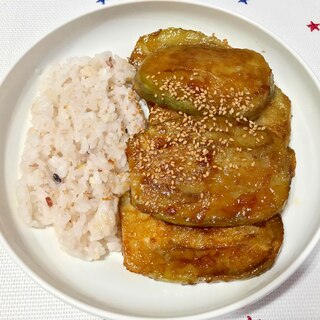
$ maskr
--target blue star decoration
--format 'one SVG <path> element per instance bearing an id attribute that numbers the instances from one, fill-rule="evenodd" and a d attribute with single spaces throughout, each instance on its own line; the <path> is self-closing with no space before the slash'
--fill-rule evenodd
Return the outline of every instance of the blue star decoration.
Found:
<path id="1" fill-rule="evenodd" d="M 247 5 L 248 4 L 247 1 L 249 0 L 239 0 L 238 3 L 243 3 Z"/>
<path id="2" fill-rule="evenodd" d="M 103 6 L 105 4 L 105 0 L 97 0 L 96 3 L 101 3 Z"/>

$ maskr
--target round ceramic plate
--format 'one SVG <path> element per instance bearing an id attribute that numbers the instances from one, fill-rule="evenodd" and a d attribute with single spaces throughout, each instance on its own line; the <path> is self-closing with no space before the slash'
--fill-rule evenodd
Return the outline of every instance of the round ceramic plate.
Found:
<path id="1" fill-rule="evenodd" d="M 319 213 L 320 203 L 320 152 L 318 146 L 320 131 L 319 85 L 303 63 L 292 51 L 273 36 L 258 26 L 238 16 L 207 5 L 198 5 L 186 2 L 154 1 L 142 1 L 108 5 L 103 9 L 81 17 L 61 27 L 47 36 L 27 52 L 11 71 L 2 84 L 0 95 L 0 206 L 1 211 L 0 224 L 3 244 L 23 269 L 42 286 L 65 301 L 79 308 L 105 318 L 126 319 L 130 317 L 208 319 L 247 305 L 269 293 L 286 280 L 300 265 L 315 245 L 319 237 L 320 217 Z M 284 212 L 285 240 L 279 256 L 273 268 L 261 276 L 249 280 L 226 283 L 201 284 L 190 286 L 160 282 L 129 272 L 123 267 L 121 253 L 113 254 L 101 261 L 91 263 L 78 260 L 61 251 L 52 229 L 38 230 L 27 228 L 18 217 L 15 185 L 18 175 L 18 166 L 28 124 L 29 109 L 41 72 L 48 64 L 71 56 L 92 55 L 99 52 L 110 50 L 123 57 L 128 57 L 139 36 L 168 26 L 173 26 L 198 30 L 208 34 L 215 33 L 218 37 L 227 38 L 232 46 L 253 49 L 263 54 L 273 70 L 275 81 L 292 100 L 293 112 L 291 145 L 297 154 L 297 168 L 289 200 Z"/>

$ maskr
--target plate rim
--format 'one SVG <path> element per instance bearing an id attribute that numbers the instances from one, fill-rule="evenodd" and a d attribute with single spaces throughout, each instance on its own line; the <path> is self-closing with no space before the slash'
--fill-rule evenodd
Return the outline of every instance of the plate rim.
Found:
<path id="1" fill-rule="evenodd" d="M 89 304 L 76 299 L 57 289 L 46 281 L 30 268 L 26 264 L 11 247 L 9 243 L 0 230 L 0 243 L 15 264 L 31 279 L 38 285 L 61 301 L 70 305 L 80 310 L 96 316 L 105 317 L 122 320 L 128 319 L 135 320 L 143 319 L 150 320 L 168 319 L 173 320 L 183 319 L 188 320 L 198 320 L 211 319 L 237 310 L 247 305 L 251 305 L 271 293 L 286 282 L 298 269 L 312 252 L 316 246 L 320 241 L 320 224 L 317 230 L 308 244 L 298 256 L 291 265 L 262 288 L 250 295 L 230 304 L 217 309 L 200 313 L 188 315 L 163 317 L 138 316 L 134 315 L 109 311 L 95 307 Z M 34 43 L 22 54 L 5 74 L 0 83 L 0 89 L 11 73 L 31 50 L 53 34 L 63 29 L 69 24 L 94 14 L 95 12 L 108 10 L 113 7 L 121 7 L 129 4 L 150 3 L 156 3 L 163 4 L 176 3 L 185 4 L 197 7 L 207 8 L 236 18 L 241 20 L 265 33 L 280 45 L 286 49 L 301 65 L 313 81 L 320 92 L 320 80 L 298 53 L 283 40 L 265 27 L 239 13 L 231 11 L 230 9 L 222 8 L 217 5 L 202 2 L 198 0 L 121 0 L 121 2 L 114 0 L 109 0 L 103 7 L 91 10 L 67 21 L 51 30 Z"/>

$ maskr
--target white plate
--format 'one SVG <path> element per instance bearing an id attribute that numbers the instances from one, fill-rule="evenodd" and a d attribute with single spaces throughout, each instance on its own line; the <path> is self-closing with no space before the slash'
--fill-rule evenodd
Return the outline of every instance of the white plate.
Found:
<path id="1" fill-rule="evenodd" d="M 81 17 L 63 26 L 47 36 L 25 54 L 8 75 L 1 86 L 0 99 L 0 211 L 1 241 L 22 268 L 43 287 L 70 304 L 104 318 L 124 319 L 130 317 L 156 318 L 161 317 L 169 318 L 208 319 L 247 305 L 272 291 L 287 279 L 305 259 L 315 245 L 320 236 L 320 174 L 319 170 L 320 156 L 317 139 L 320 135 L 319 85 L 303 63 L 292 51 L 273 36 L 258 26 L 234 14 L 206 5 L 198 5 L 185 2 L 153 1 L 144 1 L 107 5 L 103 9 Z M 187 286 L 158 282 L 126 271 L 122 264 L 121 254 L 113 254 L 101 262 L 88 263 L 69 256 L 60 250 L 52 229 L 36 230 L 27 228 L 21 221 L 16 209 L 15 184 L 18 174 L 17 168 L 26 131 L 29 108 L 41 72 L 49 63 L 75 55 L 92 55 L 101 51 L 110 50 L 124 57 L 128 56 L 139 36 L 168 26 L 174 26 L 199 30 L 209 34 L 213 32 L 219 37 L 227 38 L 232 46 L 250 48 L 263 53 L 273 70 L 276 82 L 291 99 L 293 104 L 292 137 L 291 146 L 295 149 L 297 157 L 297 168 L 289 201 L 284 213 L 285 239 L 280 255 L 272 269 L 261 276 L 245 281 Z"/>

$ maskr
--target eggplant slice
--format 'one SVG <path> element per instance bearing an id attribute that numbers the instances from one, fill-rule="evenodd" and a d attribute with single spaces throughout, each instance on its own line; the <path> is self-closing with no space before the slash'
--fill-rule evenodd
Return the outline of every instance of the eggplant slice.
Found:
<path id="1" fill-rule="evenodd" d="M 203 44 L 209 46 L 220 48 L 230 48 L 226 40 L 221 40 L 214 36 L 215 35 L 208 36 L 198 31 L 191 30 L 187 30 L 180 28 L 172 28 L 162 29 L 146 35 L 141 36 L 138 40 L 134 48 L 129 59 L 130 63 L 138 68 L 142 62 L 149 54 L 154 52 L 162 48 L 179 45 L 186 45 Z"/>
<path id="2" fill-rule="evenodd" d="M 280 214 L 287 200 L 295 167 L 295 156 L 293 150 L 286 146 L 281 138 L 264 127 L 251 123 L 242 123 L 223 117 L 206 117 L 188 116 L 163 109 L 156 113 L 152 111 L 150 117 L 150 126 L 143 132 L 139 133 L 129 140 L 127 150 L 130 173 L 132 203 L 136 208 L 157 218 L 177 225 L 196 226 L 231 226 L 257 223 Z"/>
<path id="3" fill-rule="evenodd" d="M 160 49 L 146 57 L 137 71 L 134 81 L 134 87 L 137 93 L 148 102 L 152 102 L 164 107 L 194 115 L 203 115 L 210 113 L 217 115 L 226 115 L 234 118 L 245 117 L 252 120 L 257 119 L 273 94 L 273 80 L 272 71 L 262 55 L 254 51 L 246 49 L 225 49 L 202 45 L 181 45 Z"/>
<path id="4" fill-rule="evenodd" d="M 254 225 L 241 226 L 225 228 L 204 228 L 176 226 L 156 219 L 139 211 L 130 204 L 130 196 L 127 192 L 120 201 L 120 216 L 122 227 L 122 233 L 124 264 L 129 271 L 141 274 L 157 280 L 176 282 L 184 284 L 194 284 L 200 282 L 226 281 L 250 278 L 259 275 L 269 269 L 274 263 L 283 241 L 283 224 L 279 215 L 270 220 Z"/>

